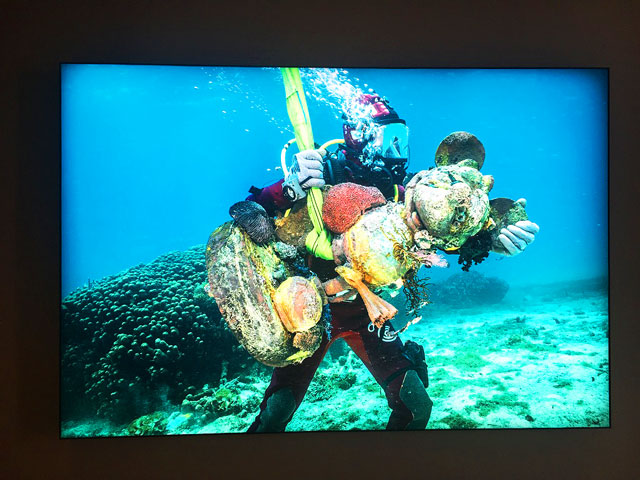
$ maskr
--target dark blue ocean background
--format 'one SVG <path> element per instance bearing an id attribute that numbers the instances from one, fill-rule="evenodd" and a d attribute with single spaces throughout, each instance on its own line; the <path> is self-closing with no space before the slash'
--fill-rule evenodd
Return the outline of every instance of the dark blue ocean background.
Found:
<path id="1" fill-rule="evenodd" d="M 280 153 L 283 144 L 294 136 L 285 108 L 284 91 L 279 69 L 164 66 L 66 65 L 62 66 L 62 296 L 88 283 L 152 260 L 164 253 L 205 243 L 212 230 L 229 219 L 228 206 L 246 197 L 250 185 L 264 186 L 281 178 Z M 525 253 L 511 259 L 495 255 L 473 269 L 519 286 L 607 276 L 607 191 L 608 89 L 607 70 L 400 70 L 350 69 L 340 74 L 362 90 L 371 88 L 387 98 L 411 128 L 411 172 L 433 167 L 436 148 L 445 135 L 462 129 L 477 135 L 487 152 L 483 172 L 495 176 L 495 186 L 489 197 L 527 198 L 529 218 L 542 227 L 536 241 Z M 324 97 L 310 86 L 313 73 L 302 71 L 315 138 L 318 143 L 342 136 L 336 98 Z M 460 269 L 454 262 L 451 269 L 428 272 L 435 282 Z"/>

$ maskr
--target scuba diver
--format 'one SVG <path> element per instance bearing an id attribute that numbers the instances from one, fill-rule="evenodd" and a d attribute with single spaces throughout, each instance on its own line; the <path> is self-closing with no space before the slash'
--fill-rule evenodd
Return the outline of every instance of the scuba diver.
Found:
<path id="1" fill-rule="evenodd" d="M 433 404 L 428 394 L 428 371 L 423 347 L 412 341 L 402 342 L 390 322 L 378 327 L 371 322 L 361 296 L 356 296 L 348 301 L 330 304 L 331 319 L 330 336 L 324 333 L 321 344 L 313 354 L 300 363 L 275 368 L 257 416 L 247 432 L 283 432 L 302 401 L 315 373 L 331 344 L 341 337 L 361 360 L 384 391 L 391 413 L 386 426 L 388 430 L 425 430 L 430 417 Z M 333 154 L 321 149 L 303 151 L 295 155 L 293 165 L 284 179 L 264 188 L 251 187 L 248 200 L 260 204 L 271 217 L 292 207 L 295 202 L 306 197 L 309 188 L 349 182 L 378 188 L 386 198 L 399 202 L 405 201 L 405 184 L 412 177 L 407 174 L 409 155 L 408 128 L 387 100 L 376 94 L 361 95 L 360 104 L 367 113 L 355 121 L 344 116 L 343 131 L 344 143 Z M 502 253 L 517 254 L 533 241 L 538 227 L 531 222 L 518 222 L 519 226 L 509 226 L 501 231 Z M 307 266 L 324 282 L 336 277 L 335 262 L 307 254 Z M 414 230 L 421 225 L 411 201 L 412 183 L 408 182 L 407 221 Z"/>

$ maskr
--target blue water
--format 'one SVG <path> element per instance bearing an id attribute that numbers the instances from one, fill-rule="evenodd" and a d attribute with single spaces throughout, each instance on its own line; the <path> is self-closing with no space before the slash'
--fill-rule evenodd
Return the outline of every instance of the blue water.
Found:
<path id="1" fill-rule="evenodd" d="M 163 253 L 205 243 L 211 231 L 228 218 L 228 206 L 246 197 L 250 185 L 263 186 L 282 178 L 279 167 L 281 146 L 294 136 L 285 109 L 284 92 L 279 69 L 150 66 L 64 65 L 62 71 L 62 296 L 85 284 L 155 258 Z M 490 197 L 527 198 L 529 218 L 542 227 L 537 239 L 524 253 L 511 259 L 495 255 L 474 269 L 521 285 L 605 276 L 607 272 L 607 70 L 371 70 L 353 69 L 343 74 L 355 86 L 385 95 L 411 129 L 411 172 L 430 167 L 439 142 L 452 131 L 465 130 L 477 135 L 487 152 L 483 172 L 494 175 L 496 182 Z M 316 142 L 341 137 L 338 104 L 309 90 L 308 101 Z M 458 270 L 455 264 L 450 270 L 429 272 L 434 280 Z M 306 88 L 314 73 L 302 71 Z"/>

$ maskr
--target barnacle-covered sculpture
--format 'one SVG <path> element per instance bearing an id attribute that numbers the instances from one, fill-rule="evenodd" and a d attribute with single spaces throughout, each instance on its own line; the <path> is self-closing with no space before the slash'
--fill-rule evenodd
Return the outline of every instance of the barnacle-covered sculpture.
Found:
<path id="1" fill-rule="evenodd" d="M 479 172 L 484 160 L 484 147 L 474 136 L 465 132 L 455 132 L 443 140 L 436 154 L 436 167 L 417 173 L 407 186 L 418 218 L 410 228 L 403 203 L 388 202 L 376 188 L 347 183 L 323 187 L 324 202 L 322 215 L 325 224 L 334 234 L 332 249 L 338 276 L 322 284 L 313 274 L 301 267 L 307 233 L 313 228 L 305 203 L 301 201 L 275 219 L 275 238 L 271 221 L 259 206 L 244 201 L 234 205 L 230 212 L 235 221 L 224 224 L 211 235 L 207 248 L 207 266 L 209 278 L 209 294 L 215 298 L 226 321 L 240 342 L 258 360 L 270 366 L 282 366 L 301 361 L 318 348 L 325 330 L 323 305 L 328 301 L 337 302 L 351 298 L 356 291 L 363 299 L 371 321 L 378 327 L 398 313 L 394 307 L 371 291 L 392 284 L 416 282 L 416 271 L 421 266 L 447 266 L 447 262 L 437 254 L 437 250 L 455 251 L 484 229 L 484 236 L 497 234 L 499 225 L 526 218 L 523 206 L 507 199 L 489 202 L 488 193 L 493 185 L 493 177 Z M 422 295 L 421 285 L 414 283 L 413 295 Z"/>
<path id="2" fill-rule="evenodd" d="M 494 227 L 494 223 L 490 218 L 490 206 L 488 196 L 494 181 L 492 176 L 481 174 L 479 170 L 484 161 L 484 148 L 476 137 L 466 132 L 455 132 L 444 139 L 436 154 L 436 168 L 418 172 L 410 182 L 412 199 L 420 222 L 423 228 L 415 232 L 406 225 L 403 205 L 391 202 L 380 206 L 379 196 L 372 193 L 370 188 L 352 184 L 343 184 L 332 188 L 326 196 L 323 217 L 327 225 L 336 233 L 341 233 L 333 242 L 334 257 L 340 265 L 336 269 L 342 280 L 325 284 L 326 292 L 330 295 L 345 283 L 358 291 L 365 303 L 371 320 L 378 326 L 393 317 L 397 311 L 393 306 L 371 292 L 369 288 L 388 285 L 402 279 L 411 280 L 420 264 L 442 266 L 447 263 L 435 253 L 437 249 L 452 251 L 459 249 L 468 239 L 482 230 Z"/>
<path id="3" fill-rule="evenodd" d="M 325 198 L 323 217 L 327 225 L 334 225 L 334 233 L 343 233 L 334 238 L 332 245 L 335 260 L 338 265 L 335 269 L 341 278 L 325 283 L 326 295 L 334 295 L 344 290 L 355 289 L 362 297 L 372 322 L 379 326 L 394 316 L 397 312 L 395 307 L 373 293 L 370 289 L 389 285 L 402 279 L 407 273 L 423 264 L 445 266 L 446 262 L 432 252 L 418 249 L 413 240 L 413 234 L 402 218 L 403 207 L 400 203 L 390 202 L 386 203 L 377 189 L 350 183 L 346 183 L 334 187 Z"/>
<path id="4" fill-rule="evenodd" d="M 456 164 L 442 166 L 420 172 L 414 177 L 419 179 L 414 188 L 413 197 L 418 215 L 425 229 L 420 238 L 437 248 L 452 251 L 462 246 L 466 240 L 480 231 L 487 223 L 489 216 L 489 204 L 488 193 L 493 185 L 493 177 L 481 174 L 473 165 L 472 160 L 464 160 Z"/>
<path id="5" fill-rule="evenodd" d="M 295 267 L 296 252 L 277 242 L 259 245 L 252 240 L 247 232 L 234 222 L 226 222 L 212 233 L 207 244 L 206 255 L 209 295 L 214 297 L 227 324 L 238 340 L 255 359 L 269 366 L 283 366 L 301 361 L 315 351 L 320 343 L 325 326 L 320 321 L 326 299 L 320 283 L 316 276 L 308 275 L 305 279 Z"/>

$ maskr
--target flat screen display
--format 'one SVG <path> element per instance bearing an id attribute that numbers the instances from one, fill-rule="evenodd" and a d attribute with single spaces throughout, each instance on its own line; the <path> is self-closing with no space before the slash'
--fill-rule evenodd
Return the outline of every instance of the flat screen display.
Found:
<path id="1" fill-rule="evenodd" d="M 79 437 L 364 430 L 609 428 L 608 165 L 608 71 L 604 69 L 406 69 L 282 68 L 65 64 L 61 66 L 62 148 L 61 437 Z"/>

